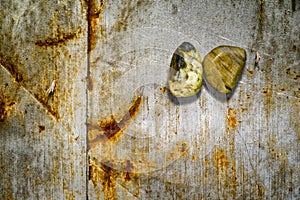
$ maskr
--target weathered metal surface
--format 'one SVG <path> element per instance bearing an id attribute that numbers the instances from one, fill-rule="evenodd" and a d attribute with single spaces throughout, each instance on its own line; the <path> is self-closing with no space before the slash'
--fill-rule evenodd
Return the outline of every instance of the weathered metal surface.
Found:
<path id="1" fill-rule="evenodd" d="M 1 93 L 0 102 L 0 135 L 1 139 L 0 148 L 0 199 L 82 199 L 86 197 L 86 128 L 85 124 L 86 114 L 86 91 L 87 35 L 86 6 L 83 1 L 59 1 L 55 2 L 39 1 L 10 1 L 0 0 L 0 89 Z"/>
<path id="2" fill-rule="evenodd" d="M 97 23 L 91 25 L 93 30 L 98 29 L 97 40 L 91 40 L 93 47 L 90 52 L 90 79 L 93 86 L 89 92 L 88 122 L 95 125 L 88 130 L 89 141 L 93 144 L 89 150 L 89 198 L 96 199 L 145 199 L 234 199 L 295 198 L 299 197 L 299 159 L 298 155 L 299 131 L 299 67 L 299 26 L 296 22 L 299 18 L 298 3 L 291 1 L 280 2 L 256 1 L 247 2 L 235 1 L 161 1 L 157 2 L 131 1 L 121 1 L 117 4 L 110 2 L 95 3 L 99 9 L 99 16 Z M 174 50 L 184 41 L 192 43 L 203 57 L 214 48 L 220 45 L 230 45 L 242 47 L 247 50 L 247 61 L 243 75 L 237 87 L 229 99 L 206 86 L 197 97 L 177 101 L 170 96 L 166 90 L 169 65 Z M 136 116 L 130 119 L 130 124 L 114 139 L 101 140 L 96 144 L 93 139 L 101 132 L 100 124 L 111 120 L 122 121 L 136 96 L 142 97 L 142 103 Z M 260 53 L 261 59 L 255 62 L 256 51 Z M 297 5 L 297 9 L 293 8 L 293 3 Z M 117 129 L 111 125 L 111 131 Z"/>
<path id="3" fill-rule="evenodd" d="M 0 75 L 1 87 L 0 110 L 1 158 L 0 188 L 2 199 L 38 198 L 53 199 L 81 199 L 87 197 L 92 199 L 299 199 L 300 172 L 299 167 L 299 142 L 300 138 L 299 119 L 300 34 L 299 30 L 300 6 L 297 1 L 158 1 L 121 0 L 117 2 L 96 0 L 77 2 L 61 0 L 52 5 L 41 2 L 34 3 L 13 1 L 9 2 L 0 1 L 1 9 L 0 59 L 1 63 Z M 200 53 L 202 58 L 214 48 L 221 45 L 231 45 L 245 48 L 247 55 L 245 69 L 234 92 L 229 96 L 216 92 L 205 83 L 198 95 L 187 99 L 175 99 L 168 93 L 167 84 L 170 62 L 174 51 L 183 41 L 190 42 Z"/>

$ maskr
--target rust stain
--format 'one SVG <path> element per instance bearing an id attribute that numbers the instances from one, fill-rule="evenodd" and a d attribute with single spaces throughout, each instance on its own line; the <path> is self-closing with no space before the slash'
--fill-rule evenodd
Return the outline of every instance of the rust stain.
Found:
<path id="1" fill-rule="evenodd" d="M 98 1 L 94 0 L 89 0 L 88 3 L 87 15 L 88 25 L 88 52 L 92 51 L 95 48 L 98 37 L 98 33 L 97 35 L 98 30 L 103 36 L 105 29 L 105 27 L 100 25 L 99 22 L 100 21 L 103 19 L 103 11 L 105 7 L 105 3 L 104 0 L 100 0 L 100 4 L 98 7 Z"/>
<path id="2" fill-rule="evenodd" d="M 203 166 L 209 166 L 207 167 L 211 166 L 211 164 L 210 160 L 207 155 L 206 155 L 203 161 Z"/>
<path id="3" fill-rule="evenodd" d="M 222 148 L 216 148 L 213 154 L 213 163 L 216 168 L 216 172 L 218 177 L 221 182 L 222 187 L 224 188 L 226 192 L 222 195 L 226 195 L 231 194 L 234 199 L 236 198 L 237 192 L 237 188 L 238 184 L 237 181 L 236 166 L 235 159 L 231 153 L 231 157 L 228 157 L 227 154 L 226 150 Z"/>
<path id="4" fill-rule="evenodd" d="M 105 161 L 101 162 L 98 164 L 96 159 L 95 158 L 93 159 L 89 159 L 89 180 L 92 181 L 96 191 L 96 194 L 100 196 L 100 191 L 97 191 L 99 184 L 101 184 L 104 197 L 105 200 L 117 199 L 117 193 L 116 191 L 117 179 L 123 178 L 122 179 L 127 182 L 132 180 L 132 178 L 136 179 L 137 175 L 133 172 L 134 168 L 134 166 L 129 159 L 122 163 L 116 163 L 113 161 Z"/>
<path id="5" fill-rule="evenodd" d="M 265 189 L 263 185 L 261 184 L 257 184 L 258 189 L 257 187 L 258 193 L 258 194 L 261 198 L 264 197 L 265 193 Z"/>
<path id="6" fill-rule="evenodd" d="M 49 105 L 48 100 L 48 98 L 43 95 L 38 94 L 34 94 L 35 98 L 40 102 L 47 111 L 48 112 L 57 120 L 61 119 L 60 118 L 60 115 L 58 111 L 57 105 L 55 103 L 53 106 Z"/>
<path id="7" fill-rule="evenodd" d="M 197 160 L 198 160 L 195 155 L 192 155 L 191 159 L 193 162 Z"/>
<path id="8" fill-rule="evenodd" d="M 231 174 L 229 178 L 229 182 L 231 183 L 230 186 L 232 189 L 232 193 L 234 198 L 236 197 L 237 193 L 237 188 L 238 184 L 237 179 L 236 167 L 236 163 L 234 158 L 232 158 L 231 163 Z"/>
<path id="9" fill-rule="evenodd" d="M 116 177 L 118 176 L 117 171 L 112 168 L 112 164 L 110 163 L 104 163 L 99 166 L 96 164 L 94 160 L 89 159 L 89 180 L 91 180 L 94 186 L 97 187 L 99 183 L 102 183 L 102 190 L 104 193 L 104 199 L 107 200 L 112 199 L 117 199 L 116 196 Z"/>
<path id="10" fill-rule="evenodd" d="M 120 136 L 125 129 L 127 128 L 130 123 L 132 119 L 134 119 L 137 114 L 139 111 L 142 102 L 142 98 L 143 97 L 140 96 L 136 97 L 132 104 L 128 110 L 128 111 L 122 118 L 119 122 L 116 121 L 113 115 L 111 115 L 111 118 L 107 120 L 107 119 L 101 121 L 99 125 L 96 125 L 88 124 L 89 133 L 90 137 L 90 130 L 97 130 L 97 135 L 92 139 L 91 140 L 89 136 L 89 148 L 93 147 L 99 143 L 109 140 L 110 141 L 112 141 Z"/>
<path id="11" fill-rule="evenodd" d="M 131 180 L 131 176 L 130 176 L 132 172 L 132 171 L 134 168 L 133 164 L 129 161 L 131 160 L 127 160 L 125 163 L 124 169 L 125 175 L 124 179 L 126 180 L 124 181 L 129 181 Z"/>
<path id="12" fill-rule="evenodd" d="M 229 167 L 229 163 L 228 158 L 227 158 L 225 149 L 216 149 L 216 151 L 214 151 L 213 158 L 213 162 L 216 168 L 217 172 L 217 174 L 220 174 L 220 172 L 224 172 L 223 173 L 227 171 Z"/>
<path id="13" fill-rule="evenodd" d="M 24 79 L 23 75 L 21 74 L 17 68 L 12 62 L 10 58 L 8 58 L 2 54 L 0 52 L 0 64 L 4 66 L 10 73 L 12 75 L 16 82 L 21 83 Z"/>
<path id="14" fill-rule="evenodd" d="M 248 111 L 248 108 L 241 108 L 241 112 L 245 112 Z"/>
<path id="15" fill-rule="evenodd" d="M 161 87 L 160 89 L 164 94 L 167 90 L 167 88 L 165 87 Z"/>
<path id="16" fill-rule="evenodd" d="M 268 147 L 267 149 L 269 154 L 269 158 L 276 160 L 285 161 L 286 161 L 287 157 L 286 153 L 281 146 L 281 148 L 278 148 L 277 145 L 276 136 L 272 134 L 271 135 L 271 136 L 267 142 L 267 147 Z"/>
<path id="17" fill-rule="evenodd" d="M 21 74 L 17 68 L 12 62 L 10 59 L 0 53 L 0 61 L 1 65 L 3 65 L 5 69 L 7 69 L 16 82 L 20 84 L 20 85 L 24 87 L 25 86 L 21 83 L 28 79 L 25 79 L 23 74 Z M 50 114 L 58 120 L 60 117 L 58 110 L 56 105 L 50 106 L 48 102 L 48 98 L 43 95 L 45 94 L 39 93 L 37 94 L 33 94 L 35 97 L 44 107 Z M 8 105 L 7 103 L 6 105 Z"/>
<path id="18" fill-rule="evenodd" d="M 227 121 L 228 127 L 234 130 L 236 129 L 237 123 L 236 115 L 236 111 L 230 108 L 228 110 L 227 117 Z"/>
<path id="19" fill-rule="evenodd" d="M 45 126 L 41 125 L 38 126 L 39 130 L 39 134 L 40 133 L 45 130 Z"/>
<path id="20" fill-rule="evenodd" d="M 237 126 L 237 124 L 241 123 L 241 121 L 237 119 L 237 114 L 239 114 L 248 111 L 248 108 L 241 107 L 241 108 L 234 109 L 232 108 L 228 108 L 227 119 L 227 126 L 226 130 L 227 134 L 224 139 L 224 141 L 226 141 L 228 146 L 227 146 L 226 150 L 221 148 L 216 149 L 214 153 L 214 164 L 216 167 L 218 176 L 222 178 L 223 187 L 225 188 L 227 192 L 222 195 L 226 195 L 230 194 L 232 196 L 229 198 L 233 198 L 235 199 L 237 195 L 237 185 L 238 187 L 237 177 L 236 166 L 234 144 L 235 144 L 234 139 L 235 139 L 234 134 L 231 134 L 231 131 L 235 130 Z"/>
<path id="21" fill-rule="evenodd" d="M 230 134 L 230 127 L 228 123 L 227 132 L 228 133 L 225 137 L 223 142 L 227 142 L 226 148 L 218 148 L 214 151 L 213 158 L 213 162 L 216 167 L 217 171 L 217 177 L 220 182 L 223 189 L 224 189 L 224 194 L 223 192 L 224 199 L 236 199 L 237 193 L 237 188 L 239 184 L 238 179 L 238 175 L 240 175 L 240 173 L 237 174 L 236 167 L 236 160 L 235 156 L 236 152 L 234 146 L 235 142 L 234 141 L 235 138 L 233 134 Z M 255 192 L 254 193 L 260 197 L 263 197 L 265 193 L 265 190 L 262 184 L 259 183 L 259 180 L 255 180 L 255 185 L 252 186 Z M 229 108 L 230 115 L 236 115 L 243 112 L 248 111 L 248 108 L 241 108 L 235 109 Z M 243 172 L 243 168 L 241 164 L 240 165 L 239 173 L 242 172 L 242 177 L 239 176 L 239 178 L 242 178 L 242 181 L 245 182 L 250 179 L 253 179 L 253 177 L 249 177 L 249 174 Z M 257 176 L 255 171 L 253 176 Z M 238 124 L 241 122 L 237 120 Z"/>
<path id="22" fill-rule="evenodd" d="M 122 131 L 120 127 L 118 122 L 114 119 L 113 115 L 112 115 L 110 120 L 106 120 L 102 121 L 101 120 L 100 127 L 104 132 L 103 133 L 107 139 L 108 137 L 109 141 L 111 139 L 114 137 L 116 137 L 120 134 L 121 134 Z"/>
<path id="23" fill-rule="evenodd" d="M 250 100 L 251 98 L 250 92 L 249 94 L 247 91 L 246 96 L 247 100 Z"/>
<path id="24" fill-rule="evenodd" d="M 100 20 L 101 22 L 103 18 L 103 11 L 105 7 L 105 5 L 104 0 L 100 0 L 100 4 L 98 7 L 98 1 L 94 0 L 90 0 L 86 2 L 88 6 L 87 12 L 88 30 L 88 53 L 92 51 L 95 47 L 98 39 L 98 31 L 102 36 L 106 35 L 104 34 L 105 30 L 105 26 L 99 24 Z M 88 54 L 88 59 L 87 80 L 87 89 L 90 91 L 94 90 L 93 89 L 93 81 L 91 75 L 90 69 L 90 65 L 91 61 L 90 54 Z"/>
<path id="25" fill-rule="evenodd" d="M 54 47 L 62 45 L 64 45 L 68 42 L 75 39 L 79 36 L 81 32 L 81 28 L 77 28 L 79 29 L 75 32 L 71 33 L 64 33 L 60 30 L 59 26 L 57 29 L 54 37 L 49 37 L 43 40 L 38 40 L 40 41 L 35 42 L 35 46 L 36 45 L 40 47 Z"/>
<path id="26" fill-rule="evenodd" d="M 118 172 L 113 168 L 113 164 L 108 161 L 109 162 L 101 163 L 101 168 L 104 173 L 102 173 L 102 185 L 103 189 L 102 189 L 105 195 L 104 199 L 117 199 L 116 190 L 116 179 L 118 175 Z"/>
<path id="27" fill-rule="evenodd" d="M 248 111 L 248 108 L 246 107 L 243 107 L 235 109 L 233 108 L 228 108 L 227 113 L 227 132 L 234 130 L 236 130 L 237 126 L 240 124 L 241 124 L 242 121 L 238 118 L 238 114 L 241 114 Z M 248 99 L 248 95 L 247 93 L 247 97 Z M 250 94 L 249 97 L 250 99 Z"/>
<path id="28" fill-rule="evenodd" d="M 87 11 L 88 29 L 88 52 L 92 51 L 95 47 L 100 35 L 102 40 L 106 39 L 107 35 L 112 34 L 115 32 L 126 31 L 129 21 L 130 17 L 132 17 L 134 11 L 141 8 L 143 6 L 147 4 L 147 1 L 143 1 L 139 0 L 136 2 L 134 4 L 132 0 L 123 0 L 119 3 L 123 5 L 120 9 L 120 14 L 117 15 L 119 19 L 116 23 L 112 25 L 108 32 L 105 26 L 102 22 L 103 20 L 103 12 L 105 8 L 105 4 L 106 4 L 104 0 L 97 1 L 95 0 L 89 0 L 91 1 L 87 1 L 88 7 Z"/>
<path id="29" fill-rule="evenodd" d="M 268 95 L 270 92 L 268 88 L 264 88 L 262 92 L 264 95 Z"/>
<path id="30" fill-rule="evenodd" d="M 15 105 L 16 103 L 17 102 L 13 101 L 9 98 L 11 96 L 7 96 L 5 93 L 6 88 L 3 90 L 2 88 L 0 92 L 1 92 L 0 101 L 0 123 L 6 122 L 5 121 L 9 115 L 10 113 L 10 112 Z M 6 87 L 8 86 L 6 83 Z"/>
<path id="31" fill-rule="evenodd" d="M 9 102 L 11 103 L 5 102 L 5 100 L 3 96 L 1 96 L 0 99 L 0 122 L 4 122 L 8 116 L 9 114 L 9 112 L 15 104 L 15 102 Z"/>
<path id="32" fill-rule="evenodd" d="M 251 75 L 255 74 L 254 73 L 254 71 L 249 69 L 247 69 L 247 72 Z"/>
<path id="33" fill-rule="evenodd" d="M 288 68 L 287 67 L 285 71 L 288 76 L 293 77 L 295 74 L 295 78 L 299 78 L 300 76 L 300 74 L 294 69 Z"/>
<path id="34" fill-rule="evenodd" d="M 73 192 L 66 191 L 68 192 L 64 191 L 66 194 L 66 199 L 69 200 L 74 200 L 75 198 L 75 194 L 71 193 Z"/>
<path id="35" fill-rule="evenodd" d="M 182 141 L 177 143 L 175 148 L 170 151 L 172 152 L 168 153 L 167 158 L 168 161 L 172 161 L 180 157 L 181 157 L 185 156 L 188 152 L 189 151 L 189 147 L 187 143 L 184 141 Z"/>

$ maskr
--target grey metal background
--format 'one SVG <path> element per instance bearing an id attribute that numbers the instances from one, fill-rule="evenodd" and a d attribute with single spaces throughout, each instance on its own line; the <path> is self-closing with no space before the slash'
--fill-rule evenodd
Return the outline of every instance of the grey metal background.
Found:
<path id="1" fill-rule="evenodd" d="M 98 0 L 82 1 L 10 1 L 0 0 L 0 7 L 0 164 L 0 199 L 217 199 L 300 199 L 299 154 L 300 130 L 299 125 L 300 71 L 300 2 L 296 0 L 261 1 L 187 1 L 147 1 L 131 0 L 109 1 Z M 199 95 L 187 101 L 180 101 L 178 105 L 172 102 L 166 90 L 167 75 L 172 54 L 183 41 L 191 42 L 199 51 L 203 59 L 210 50 L 220 45 L 232 45 L 244 48 L 247 52 L 246 66 L 238 85 L 230 98 L 215 92 L 204 84 Z M 110 121 L 112 116 L 118 123 L 127 114 L 134 98 L 142 95 L 142 102 L 135 118 L 129 120 L 122 133 L 112 140 L 106 140 L 88 149 L 88 140 L 98 134 L 100 130 L 88 128 L 87 123 L 99 128 L 101 123 Z M 47 90 L 54 80 L 56 84 L 53 94 L 48 95 Z M 258 51 L 262 58 L 255 67 L 255 56 Z"/>

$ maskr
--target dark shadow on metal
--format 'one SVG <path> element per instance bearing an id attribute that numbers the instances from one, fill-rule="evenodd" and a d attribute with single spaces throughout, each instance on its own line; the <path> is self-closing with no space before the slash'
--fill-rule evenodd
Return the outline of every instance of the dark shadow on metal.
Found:
<path id="1" fill-rule="evenodd" d="M 196 94 L 192 96 L 188 97 L 179 97 L 181 98 L 173 96 L 168 87 L 167 91 L 168 97 L 173 104 L 178 105 L 184 105 L 192 103 L 197 100 L 198 100 L 201 94 L 202 89 L 200 89 L 200 91 Z"/>
<path id="2" fill-rule="evenodd" d="M 211 96 L 212 96 L 217 100 L 224 103 L 225 102 L 228 100 L 227 95 L 229 94 L 226 94 L 218 92 L 218 91 L 208 84 L 206 80 L 204 80 L 205 84 L 204 85 L 205 88 Z"/>

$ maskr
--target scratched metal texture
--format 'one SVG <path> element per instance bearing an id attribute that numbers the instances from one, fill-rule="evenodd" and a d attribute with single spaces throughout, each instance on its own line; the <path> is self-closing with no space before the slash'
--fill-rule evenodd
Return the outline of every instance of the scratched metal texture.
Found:
<path id="1" fill-rule="evenodd" d="M 115 1 L 94 0 L 84 1 L 67 1 L 61 0 L 51 3 L 44 1 L 0 1 L 0 137 L 0 199 L 199 199 L 300 199 L 299 144 L 300 138 L 299 117 L 300 89 L 300 4 L 298 0 L 270 1 L 194 1 L 190 0 L 158 1 L 123 0 Z M 184 40 L 192 43 L 199 51 L 202 57 L 218 45 L 232 45 L 244 48 L 247 53 L 246 65 L 238 85 L 230 96 L 220 95 L 204 83 L 198 96 L 183 100 L 174 99 L 169 95 L 166 84 L 169 66 L 173 52 Z M 56 84 L 52 93 L 46 93 L 54 80 Z M 261 58 L 255 65 L 257 51 Z"/>
<path id="2" fill-rule="evenodd" d="M 86 130 L 85 122 L 86 116 L 86 86 L 85 82 L 87 59 L 87 34 L 86 3 L 78 1 L 22 1 L 14 0 L 10 1 L 0 0 L 0 7 L 0 120 L 0 199 L 84 199 L 86 195 Z M 53 84 L 53 91 L 48 95 L 47 90 Z"/>

